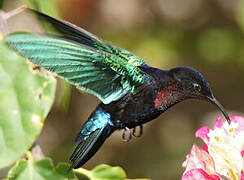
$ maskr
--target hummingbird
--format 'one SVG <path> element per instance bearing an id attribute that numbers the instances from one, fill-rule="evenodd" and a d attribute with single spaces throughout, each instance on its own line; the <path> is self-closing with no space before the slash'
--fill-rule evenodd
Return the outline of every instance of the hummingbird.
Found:
<path id="1" fill-rule="evenodd" d="M 40 35 L 20 32 L 8 35 L 5 40 L 9 47 L 14 49 L 34 64 L 39 67 L 49 71 L 56 76 L 65 80 L 79 89 L 86 92 L 94 95 L 99 98 L 101 102 L 92 113 L 86 122 L 82 125 L 81 129 L 75 139 L 77 145 L 70 158 L 71 163 L 70 170 L 83 166 L 98 150 L 109 136 L 117 130 L 124 130 L 122 136 L 125 141 L 129 141 L 132 136 L 141 136 L 143 132 L 143 124 L 148 122 L 156 118 L 168 109 L 178 103 L 188 99 L 199 99 L 211 102 L 217 106 L 230 124 L 230 119 L 223 107 L 216 99 L 213 94 L 209 84 L 200 72 L 190 67 L 177 67 L 167 70 L 162 70 L 148 65 L 144 60 L 130 52 L 121 48 L 115 46 L 108 42 L 102 40 L 89 32 L 66 21 L 59 20 L 37 11 L 29 9 L 41 19 L 52 25 L 59 34 L 58 36 L 46 35 Z"/>

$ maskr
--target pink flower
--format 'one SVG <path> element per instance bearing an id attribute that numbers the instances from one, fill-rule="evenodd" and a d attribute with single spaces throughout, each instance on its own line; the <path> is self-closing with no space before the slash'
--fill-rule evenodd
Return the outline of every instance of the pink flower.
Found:
<path id="1" fill-rule="evenodd" d="M 195 134 L 196 137 L 201 138 L 204 142 L 203 148 L 193 145 L 189 155 L 187 155 L 186 160 L 183 164 L 183 167 L 186 168 L 181 180 L 226 180 L 224 179 L 233 180 L 244 180 L 244 117 L 238 116 L 231 116 L 231 125 L 228 124 L 227 121 L 222 121 L 221 117 L 218 117 L 212 129 L 205 127 L 200 127 Z"/>

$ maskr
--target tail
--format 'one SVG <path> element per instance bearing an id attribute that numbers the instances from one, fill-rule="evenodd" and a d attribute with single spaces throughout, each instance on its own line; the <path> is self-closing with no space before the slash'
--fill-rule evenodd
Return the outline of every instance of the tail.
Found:
<path id="1" fill-rule="evenodd" d="M 72 155 L 71 154 L 70 160 L 72 163 L 71 167 L 69 168 L 68 172 L 73 169 L 81 167 L 83 165 L 95 154 L 105 141 L 112 133 L 114 131 L 111 126 L 110 115 L 107 113 L 103 112 L 101 108 L 98 108 L 91 116 L 88 121 L 84 124 L 80 132 L 76 137 L 76 141 L 78 144 Z"/>

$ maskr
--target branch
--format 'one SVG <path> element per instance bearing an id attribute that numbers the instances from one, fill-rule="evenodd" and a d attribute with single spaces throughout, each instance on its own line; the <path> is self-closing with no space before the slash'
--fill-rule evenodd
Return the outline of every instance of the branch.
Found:
<path id="1" fill-rule="evenodd" d="M 35 161 L 42 159 L 45 157 L 43 153 L 39 144 L 38 145 L 38 141 L 37 140 L 31 149 L 31 152 L 32 156 Z"/>
<path id="2" fill-rule="evenodd" d="M 0 32 L 2 32 L 3 36 L 6 36 L 7 35 L 9 31 L 8 30 L 7 20 L 12 17 L 24 11 L 27 7 L 28 6 L 24 5 L 20 7 L 8 12 L 0 11 Z"/>

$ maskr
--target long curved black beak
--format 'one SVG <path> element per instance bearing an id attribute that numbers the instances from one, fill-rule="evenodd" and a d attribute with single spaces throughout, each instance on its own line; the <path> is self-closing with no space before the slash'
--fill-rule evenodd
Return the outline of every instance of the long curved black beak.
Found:
<path id="1" fill-rule="evenodd" d="M 223 114 L 225 117 L 228 123 L 231 124 L 231 120 L 230 120 L 229 116 L 223 107 L 218 101 L 216 101 L 218 100 L 213 97 L 208 97 L 208 98 L 210 101 L 212 103 L 216 105 L 217 105 L 217 106 Z"/>

